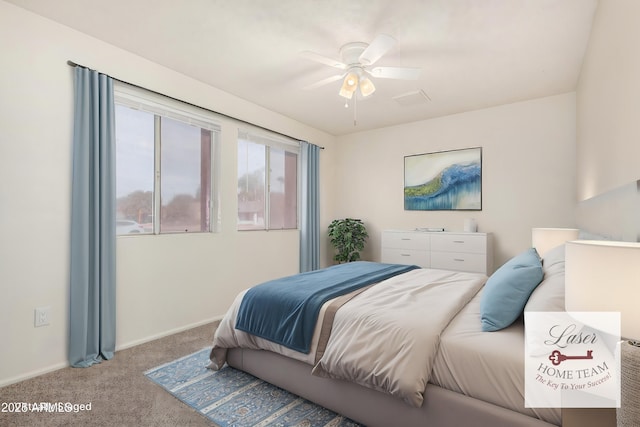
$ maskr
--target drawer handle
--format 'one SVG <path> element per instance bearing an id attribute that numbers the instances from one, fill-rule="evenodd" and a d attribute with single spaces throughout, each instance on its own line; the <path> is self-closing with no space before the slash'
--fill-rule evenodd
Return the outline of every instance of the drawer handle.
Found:
<path id="1" fill-rule="evenodd" d="M 401 240 L 405 241 L 409 241 L 412 239 L 408 238 L 401 238 Z"/>
<path id="2" fill-rule="evenodd" d="M 454 258 L 454 261 L 460 262 L 464 262 L 466 260 L 458 258 Z"/>
<path id="3" fill-rule="evenodd" d="M 464 240 L 455 240 L 452 242 L 457 243 L 464 243 Z"/>
<path id="4" fill-rule="evenodd" d="M 401 256 L 405 257 L 409 257 L 412 255 L 408 254 L 400 254 Z"/>

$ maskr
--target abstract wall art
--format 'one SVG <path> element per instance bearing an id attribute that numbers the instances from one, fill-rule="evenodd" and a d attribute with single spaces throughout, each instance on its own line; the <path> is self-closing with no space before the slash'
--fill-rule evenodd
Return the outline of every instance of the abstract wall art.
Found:
<path id="1" fill-rule="evenodd" d="M 482 147 L 471 148 L 414 155 L 404 156 L 404 210 L 482 210 Z"/>

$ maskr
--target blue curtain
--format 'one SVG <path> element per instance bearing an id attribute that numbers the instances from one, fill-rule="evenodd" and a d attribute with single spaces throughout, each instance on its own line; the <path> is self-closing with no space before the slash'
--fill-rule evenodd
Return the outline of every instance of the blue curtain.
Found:
<path id="1" fill-rule="evenodd" d="M 300 236 L 300 272 L 305 272 L 318 269 L 320 265 L 320 226 L 319 203 L 319 155 L 320 147 L 303 141 L 301 144 L 301 213 Z"/>
<path id="2" fill-rule="evenodd" d="M 115 113 L 112 78 L 95 71 L 76 66 L 74 80 L 75 100 L 74 113 L 72 192 L 71 230 L 69 363 L 75 367 L 87 367 L 113 357 L 115 349 Z"/>

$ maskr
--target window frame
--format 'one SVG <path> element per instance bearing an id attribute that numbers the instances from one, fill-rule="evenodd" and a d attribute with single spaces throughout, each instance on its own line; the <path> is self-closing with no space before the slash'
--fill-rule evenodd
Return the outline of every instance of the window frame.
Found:
<path id="1" fill-rule="evenodd" d="M 285 138 L 279 135 L 260 129 L 244 127 L 238 129 L 236 148 L 236 154 L 238 154 L 238 142 L 242 140 L 265 146 L 265 166 L 264 199 L 264 228 L 239 228 L 239 205 L 236 206 L 236 231 L 242 232 L 247 231 L 277 231 L 300 230 L 300 211 L 301 181 L 300 172 L 301 168 L 300 149 L 300 141 L 292 139 Z M 296 223 L 295 227 L 271 228 L 271 167 L 271 150 L 273 148 L 296 154 Z M 236 170 L 236 183 L 239 178 L 237 169 Z M 236 169 L 238 163 L 238 159 L 236 159 Z"/>
<path id="2" fill-rule="evenodd" d="M 145 236 L 154 235 L 217 233 L 221 231 L 221 201 L 220 180 L 221 164 L 220 160 L 221 144 L 221 124 L 214 113 L 193 105 L 150 91 L 122 82 L 116 81 L 114 85 L 114 98 L 115 104 L 149 113 L 154 115 L 154 145 L 153 160 L 154 165 L 152 213 L 153 219 L 153 229 L 151 233 L 144 233 L 136 234 Z M 187 231 L 167 231 L 161 232 L 161 217 L 162 203 L 161 196 L 162 168 L 161 161 L 162 145 L 161 122 L 162 117 L 178 121 L 204 129 L 211 132 L 211 144 L 209 156 L 210 178 L 210 189 L 209 202 L 207 208 L 210 218 L 207 230 Z M 124 234 L 119 236 L 129 236 Z"/>

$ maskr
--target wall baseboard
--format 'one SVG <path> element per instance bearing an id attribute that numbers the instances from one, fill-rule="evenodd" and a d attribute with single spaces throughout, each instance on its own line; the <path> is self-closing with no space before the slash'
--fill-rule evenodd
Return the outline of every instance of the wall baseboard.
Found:
<path id="1" fill-rule="evenodd" d="M 215 316 L 215 317 L 207 319 L 180 327 L 176 328 L 136 340 L 127 343 L 116 345 L 116 351 L 122 350 L 139 345 L 158 339 L 171 335 L 178 333 L 213 322 L 222 320 L 223 316 Z"/>
<path id="2" fill-rule="evenodd" d="M 157 334 L 127 343 L 120 345 L 116 345 L 116 352 L 168 336 L 210 323 L 222 320 L 223 316 L 217 316 L 208 319 L 173 329 Z M 0 387 L 8 386 L 9 385 L 20 382 L 58 370 L 66 368 L 70 366 L 68 362 L 63 362 L 52 365 L 5 379 L 0 379 Z"/>
<path id="3" fill-rule="evenodd" d="M 71 366 L 66 362 L 62 362 L 57 364 L 51 365 L 47 367 L 32 371 L 13 377 L 8 378 L 6 379 L 0 380 L 0 387 L 3 387 L 45 374 L 65 368 Z"/>

